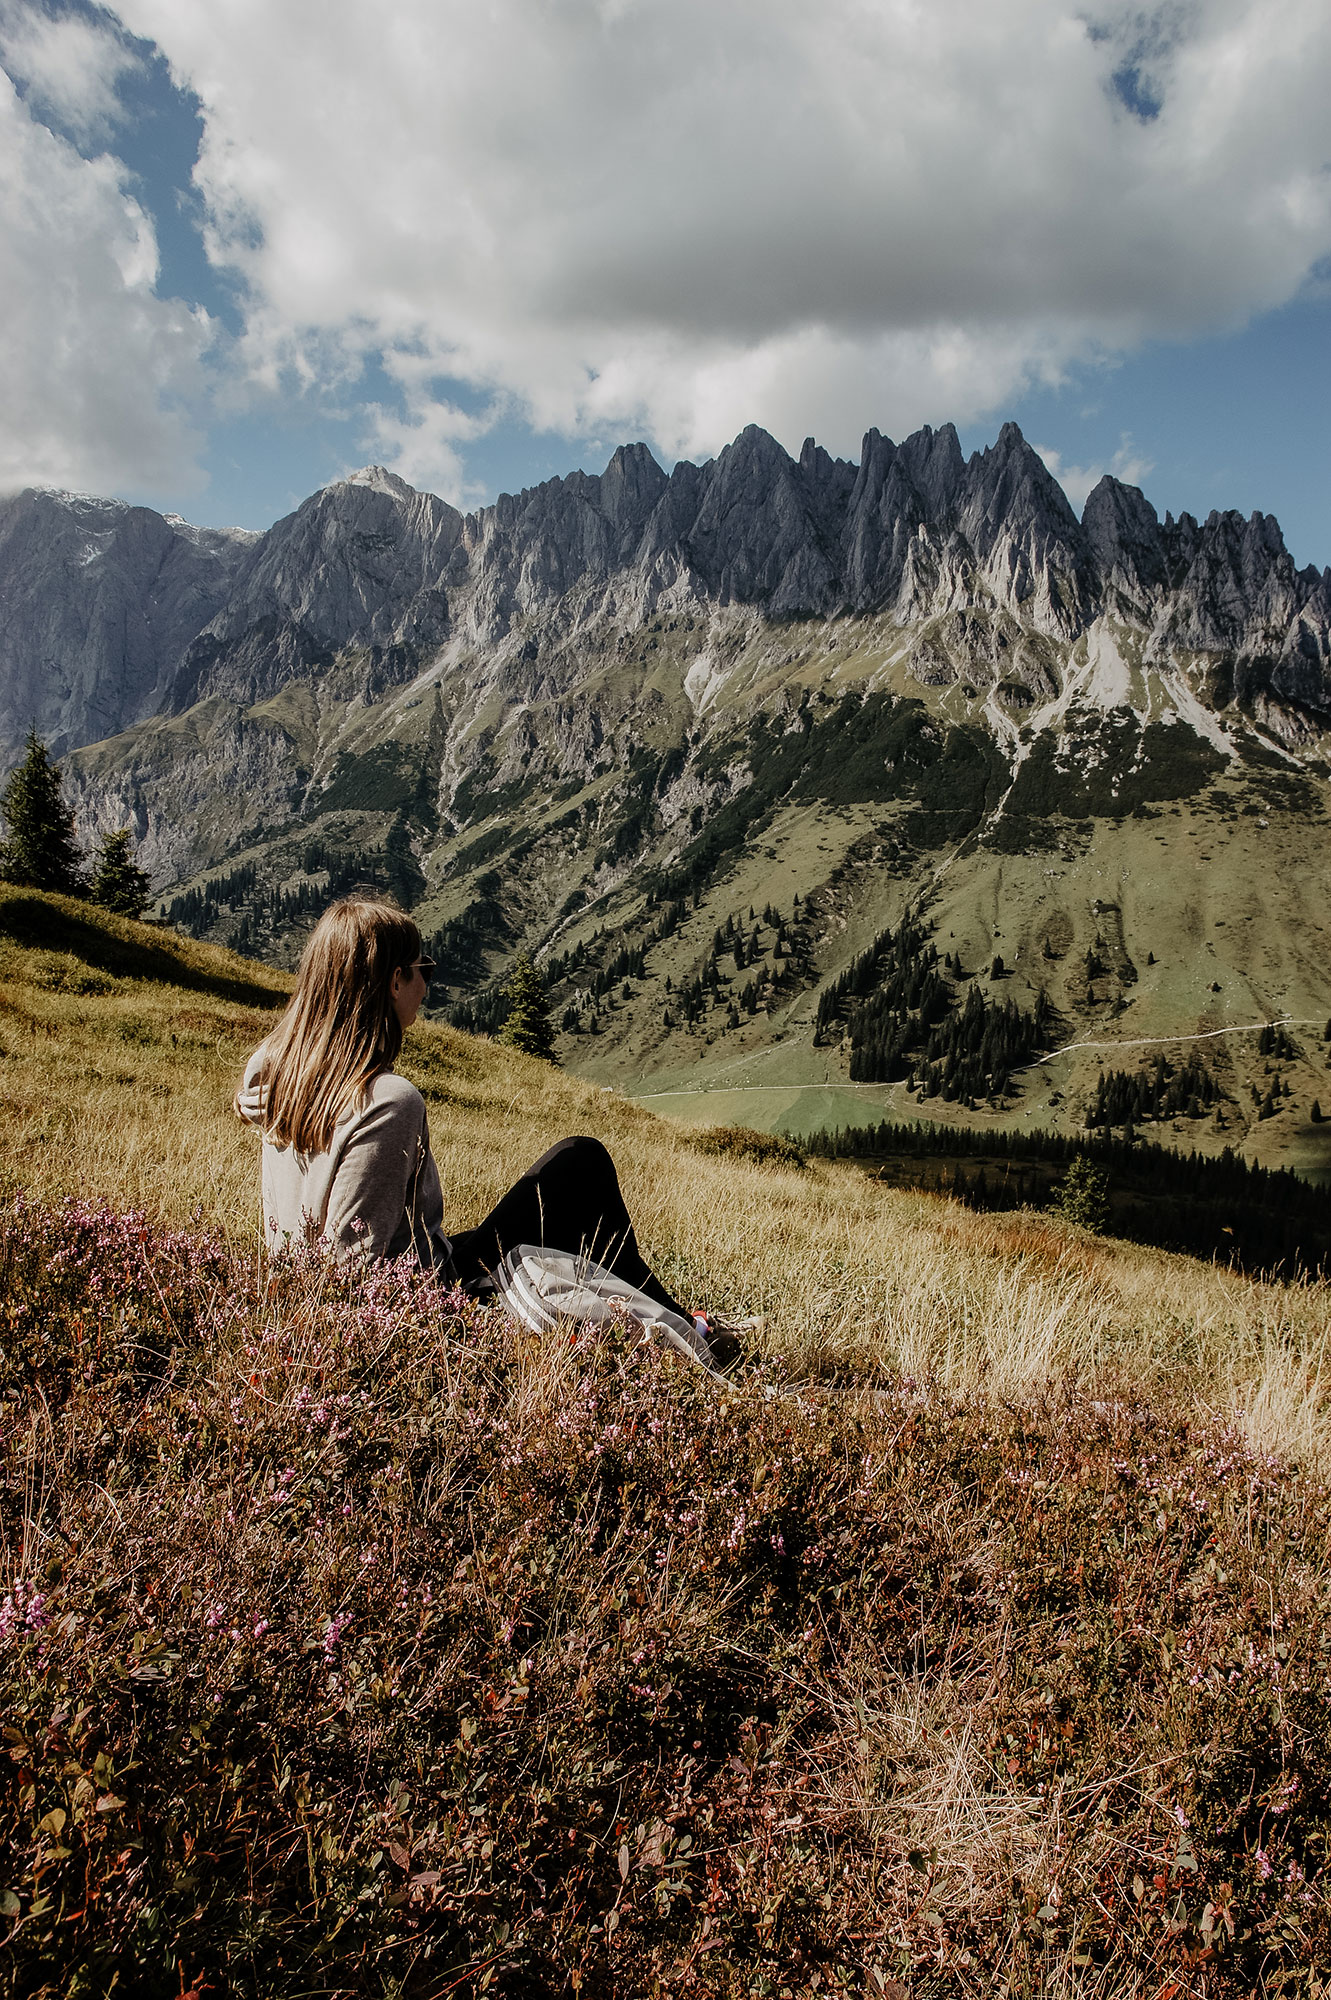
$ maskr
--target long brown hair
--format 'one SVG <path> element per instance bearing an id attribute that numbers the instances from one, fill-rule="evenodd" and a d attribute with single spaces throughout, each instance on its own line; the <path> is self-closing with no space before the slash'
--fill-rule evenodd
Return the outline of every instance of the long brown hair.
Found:
<path id="1" fill-rule="evenodd" d="M 390 996 L 393 972 L 410 966 L 420 956 L 421 940 L 416 922 L 398 910 L 372 901 L 350 898 L 331 905 L 318 922 L 301 955 L 295 991 L 277 1026 L 262 1045 L 260 1070 L 254 1080 L 263 1091 L 263 1129 L 266 1138 L 310 1156 L 328 1149 L 338 1119 L 361 1102 L 374 1075 L 394 1064 L 404 1035 Z"/>

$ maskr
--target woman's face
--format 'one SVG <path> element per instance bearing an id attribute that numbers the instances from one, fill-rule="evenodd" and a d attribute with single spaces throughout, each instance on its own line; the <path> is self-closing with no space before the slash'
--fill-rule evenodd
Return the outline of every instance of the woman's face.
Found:
<path id="1" fill-rule="evenodd" d="M 428 991 L 429 981 L 428 974 L 433 971 L 433 962 L 419 958 L 409 967 L 394 969 L 390 984 L 390 1002 L 404 1033 L 412 1026 Z"/>

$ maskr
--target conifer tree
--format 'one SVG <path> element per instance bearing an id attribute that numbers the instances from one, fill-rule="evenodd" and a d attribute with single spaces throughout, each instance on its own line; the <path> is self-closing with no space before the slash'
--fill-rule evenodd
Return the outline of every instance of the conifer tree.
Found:
<path id="1" fill-rule="evenodd" d="M 523 952 L 515 962 L 505 989 L 509 1011 L 498 1038 L 503 1044 L 558 1065 L 545 984 L 529 955 Z M 593 1013 L 590 1031 L 598 1033 L 599 1023 Z"/>
<path id="2" fill-rule="evenodd" d="M 141 917 L 149 899 L 150 886 L 149 877 L 132 859 L 130 848 L 131 835 L 129 828 L 123 827 L 105 836 L 97 860 L 89 893 L 93 902 L 117 914 L 137 919 Z"/>
<path id="3" fill-rule="evenodd" d="M 60 773 L 34 729 L 28 735 L 25 759 L 11 775 L 0 802 L 9 833 L 0 852 L 0 870 L 6 880 L 24 886 L 70 895 L 82 893 L 80 870 L 81 855 L 74 838 L 73 813 L 64 800 Z"/>
<path id="4" fill-rule="evenodd" d="M 1065 1176 L 1054 1190 L 1049 1211 L 1093 1233 L 1103 1233 L 1110 1216 L 1107 1173 L 1084 1155 L 1078 1155 L 1069 1165 Z"/>

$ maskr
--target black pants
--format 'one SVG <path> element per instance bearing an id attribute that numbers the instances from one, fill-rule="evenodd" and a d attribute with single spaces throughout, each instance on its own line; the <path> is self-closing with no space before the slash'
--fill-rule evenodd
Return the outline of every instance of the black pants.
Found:
<path id="1" fill-rule="evenodd" d="M 667 1292 L 642 1258 L 609 1151 L 593 1137 L 568 1137 L 546 1151 L 504 1195 L 479 1226 L 452 1237 L 452 1255 L 458 1283 L 473 1296 L 488 1289 L 488 1278 L 509 1250 L 524 1242 L 588 1256 L 668 1309 L 689 1320 L 693 1315 Z"/>

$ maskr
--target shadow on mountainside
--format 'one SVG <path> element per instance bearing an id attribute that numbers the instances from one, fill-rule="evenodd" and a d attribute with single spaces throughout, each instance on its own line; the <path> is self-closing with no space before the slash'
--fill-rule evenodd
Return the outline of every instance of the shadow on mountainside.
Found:
<path id="1" fill-rule="evenodd" d="M 0 937 L 22 947 L 68 952 L 95 969 L 116 977 L 161 982 L 245 1006 L 274 1007 L 284 1003 L 287 993 L 265 969 L 257 965 L 249 978 L 241 971 L 244 961 L 214 948 L 201 949 L 170 933 L 154 933 L 145 925 L 92 909 L 73 900 L 32 891 L 0 891 Z"/>

